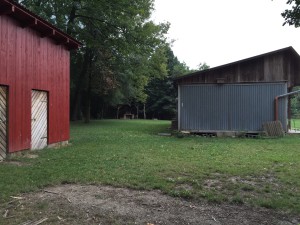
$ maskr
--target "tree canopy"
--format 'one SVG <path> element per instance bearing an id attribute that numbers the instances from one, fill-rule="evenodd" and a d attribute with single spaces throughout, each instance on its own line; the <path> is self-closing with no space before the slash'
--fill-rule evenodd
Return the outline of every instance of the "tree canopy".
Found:
<path id="1" fill-rule="evenodd" d="M 71 53 L 71 120 L 83 119 L 89 123 L 90 117 L 101 118 L 105 116 L 119 118 L 121 110 L 128 110 L 124 108 L 136 108 L 136 116 L 140 113 L 142 105 L 145 118 L 146 114 L 145 109 L 149 115 L 154 116 L 154 112 L 174 114 L 175 106 L 176 91 L 173 86 L 173 77 L 189 72 L 189 68 L 175 57 L 166 40 L 165 35 L 170 27 L 168 23 L 155 24 L 151 19 L 154 4 L 154 0 L 19 0 L 18 2 L 67 33 L 71 35 L 83 43 L 82 49 Z"/>
<path id="2" fill-rule="evenodd" d="M 77 52 L 72 52 L 71 83 L 71 105 L 72 119 L 76 120 L 83 115 L 87 122 L 89 119 L 92 95 L 102 96 L 103 102 L 108 102 L 114 105 L 130 104 L 133 102 L 146 102 L 146 96 L 144 88 L 152 77 L 162 77 L 166 75 L 166 60 L 165 56 L 161 50 L 165 44 L 165 35 L 169 27 L 169 23 L 155 24 L 150 19 L 151 13 L 153 9 L 153 0 L 35 0 L 19 0 L 20 3 L 74 37 L 84 43 L 83 47 Z"/>
<path id="3" fill-rule="evenodd" d="M 290 9 L 286 9 L 282 14 L 285 20 L 284 25 L 288 24 L 289 25 L 294 25 L 295 27 L 299 27 L 300 25 L 300 1 L 298 0 L 288 0 L 286 3 L 292 7 Z"/>
<path id="4" fill-rule="evenodd" d="M 149 83 L 146 88 L 146 92 L 149 97 L 147 103 L 147 107 L 148 117 L 152 118 L 165 119 L 173 119 L 176 115 L 176 111 L 177 99 L 176 101 L 177 93 L 177 89 L 174 85 L 174 78 L 188 73 L 193 72 L 184 62 L 180 62 L 173 52 L 170 46 L 165 46 L 165 52 L 167 60 L 167 72 L 168 70 L 167 76 L 159 78 L 152 79 Z"/>
<path id="5" fill-rule="evenodd" d="M 289 25 L 297 27 L 300 27 L 300 1 L 298 0 L 288 0 L 286 3 L 292 7 L 290 9 L 286 9 L 282 14 L 283 18 L 284 16 L 285 21 L 283 25 Z M 291 106 L 292 116 L 298 118 L 300 117 L 300 99 L 299 95 L 296 95 L 291 97 Z M 295 90 L 299 90 L 299 87 L 296 87 Z"/>

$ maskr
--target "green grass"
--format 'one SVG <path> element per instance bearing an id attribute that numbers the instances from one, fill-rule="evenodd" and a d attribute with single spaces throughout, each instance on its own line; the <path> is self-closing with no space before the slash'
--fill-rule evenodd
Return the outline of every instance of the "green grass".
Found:
<path id="1" fill-rule="evenodd" d="M 291 121 L 291 125 L 294 130 L 296 127 L 296 129 L 300 129 L 300 119 L 292 119 Z"/>
<path id="2" fill-rule="evenodd" d="M 23 192 L 35 191 L 46 186 L 70 183 L 91 184 L 101 184 L 150 190 L 159 189 L 168 194 L 174 196 L 197 199 L 205 199 L 212 202 L 231 202 L 235 204 L 248 204 L 296 212 L 300 213 L 300 136 L 288 136 L 278 139 L 215 138 L 193 137 L 186 137 L 182 138 L 157 136 L 158 132 L 166 132 L 170 125 L 169 121 L 118 120 L 104 120 L 102 121 L 94 121 L 90 124 L 78 123 L 71 123 L 71 145 L 65 148 L 37 151 L 32 154 L 38 154 L 39 158 L 33 159 L 20 156 L 12 158 L 13 161 L 19 161 L 22 165 L 16 165 L 8 162 L 0 164 L 0 202 L 9 201 L 11 195 L 17 195 Z"/>

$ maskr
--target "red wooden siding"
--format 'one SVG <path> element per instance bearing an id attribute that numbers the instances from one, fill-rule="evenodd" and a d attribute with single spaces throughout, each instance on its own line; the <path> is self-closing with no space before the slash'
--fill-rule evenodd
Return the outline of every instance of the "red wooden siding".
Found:
<path id="1" fill-rule="evenodd" d="M 18 22 L 7 16 L 4 15 L 0 17 L 0 85 L 8 85 L 8 136 L 9 134 L 8 146 L 9 152 L 15 152 L 21 150 L 30 148 L 31 136 L 31 90 L 42 90 L 49 92 L 48 127 L 48 144 L 69 140 L 69 52 L 64 45 L 57 45 L 51 38 L 41 38 L 40 34 L 29 28 L 23 28 L 19 26 Z"/>

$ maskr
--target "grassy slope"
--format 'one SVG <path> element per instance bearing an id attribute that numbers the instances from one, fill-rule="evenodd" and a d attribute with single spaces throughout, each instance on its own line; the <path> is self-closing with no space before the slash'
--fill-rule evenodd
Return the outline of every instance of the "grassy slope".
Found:
<path id="1" fill-rule="evenodd" d="M 7 201 L 10 195 L 16 195 L 21 192 L 33 191 L 48 185 L 54 185 L 64 183 L 104 184 L 147 189 L 159 189 L 170 195 L 195 198 L 204 198 L 208 200 L 217 202 L 226 201 L 238 203 L 247 203 L 274 208 L 278 208 L 300 212 L 300 136 L 290 136 L 280 139 L 254 139 L 189 137 L 181 138 L 156 136 L 158 132 L 165 131 L 170 124 L 162 121 L 124 121 L 107 120 L 103 121 L 94 121 L 88 125 L 81 123 L 73 123 L 71 131 L 71 146 L 59 149 L 39 151 L 37 160 L 20 157 L 13 159 L 23 162 L 25 166 L 20 166 L 9 164 L 0 164 L 0 201 Z"/>

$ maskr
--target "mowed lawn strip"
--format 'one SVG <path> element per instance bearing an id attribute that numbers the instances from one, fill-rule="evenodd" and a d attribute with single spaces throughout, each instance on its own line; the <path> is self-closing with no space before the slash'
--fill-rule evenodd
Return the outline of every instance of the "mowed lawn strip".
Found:
<path id="1" fill-rule="evenodd" d="M 93 184 L 100 184 L 139 189 L 159 189 L 168 194 L 174 196 L 197 199 L 204 199 L 214 202 L 231 202 L 237 204 L 248 204 L 285 210 L 300 213 L 300 136 L 295 135 L 277 139 L 260 138 L 256 139 L 236 138 L 209 138 L 192 136 L 182 138 L 160 136 L 156 135 L 161 132 L 168 132 L 170 121 L 142 120 L 100 120 L 85 124 L 80 122 L 71 124 L 71 135 L 70 146 L 58 149 L 48 149 L 27 153 L 39 155 L 37 158 L 29 158 L 24 156 L 14 157 L 9 161 L 0 164 L 0 202 L 9 201 L 11 196 L 15 196 L 23 192 L 34 191 L 44 187 L 68 183 Z"/>
<path id="2" fill-rule="evenodd" d="M 291 121 L 291 125 L 293 129 L 299 129 L 300 131 L 300 119 L 292 119 Z"/>

